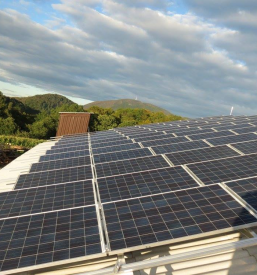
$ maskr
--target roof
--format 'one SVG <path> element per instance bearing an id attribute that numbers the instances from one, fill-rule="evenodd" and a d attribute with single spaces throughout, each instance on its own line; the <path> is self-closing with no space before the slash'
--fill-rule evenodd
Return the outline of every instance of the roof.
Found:
<path id="1" fill-rule="evenodd" d="M 39 145 L 21 156 L 0 171 L 0 268 L 3 274 L 16 274 L 24 272 L 31 274 L 81 274 L 85 275 L 108 274 L 132 274 L 136 275 L 155 274 L 191 275 L 256 274 L 257 237 L 255 230 L 257 223 L 257 207 L 256 203 L 257 183 L 257 116 L 198 118 L 197 119 L 188 121 L 169 122 L 113 129 L 108 131 L 63 136 Z"/>
<path id="2" fill-rule="evenodd" d="M 66 112 L 61 112 L 60 115 L 57 133 L 56 136 L 68 135 L 81 133 L 85 133 L 89 130 L 88 129 L 90 118 L 90 113 L 86 113 Z"/>

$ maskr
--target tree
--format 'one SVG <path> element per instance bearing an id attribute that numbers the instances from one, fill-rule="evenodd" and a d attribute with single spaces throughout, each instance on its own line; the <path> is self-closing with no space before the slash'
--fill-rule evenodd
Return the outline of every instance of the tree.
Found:
<path id="1" fill-rule="evenodd" d="M 12 135 L 18 130 L 18 126 L 17 125 L 12 117 L 7 117 L 9 118 L 4 119 L 6 118 L 0 118 L 0 135 Z"/>

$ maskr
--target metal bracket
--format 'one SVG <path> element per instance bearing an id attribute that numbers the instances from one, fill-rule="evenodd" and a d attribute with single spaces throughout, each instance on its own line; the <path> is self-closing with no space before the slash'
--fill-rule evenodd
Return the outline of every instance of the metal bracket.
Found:
<path id="1" fill-rule="evenodd" d="M 125 264 L 125 261 L 123 253 L 122 255 L 118 255 L 118 258 L 115 264 L 113 272 L 115 274 L 119 272 L 123 264 Z"/>

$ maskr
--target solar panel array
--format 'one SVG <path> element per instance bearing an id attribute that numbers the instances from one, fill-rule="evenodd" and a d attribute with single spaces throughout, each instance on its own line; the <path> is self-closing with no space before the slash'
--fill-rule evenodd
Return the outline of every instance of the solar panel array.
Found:
<path id="1" fill-rule="evenodd" d="M 29 172 L 20 175 L 12 191 L 0 193 L 0 271 L 17 269 L 22 271 L 39 267 L 43 264 L 55 265 L 105 256 L 127 252 L 151 246 L 156 246 L 205 236 L 204 234 L 217 234 L 234 229 L 246 228 L 257 225 L 257 116 L 222 116 L 117 128 L 112 130 L 61 137 L 44 155 L 40 156 L 38 162 L 31 165 Z"/>

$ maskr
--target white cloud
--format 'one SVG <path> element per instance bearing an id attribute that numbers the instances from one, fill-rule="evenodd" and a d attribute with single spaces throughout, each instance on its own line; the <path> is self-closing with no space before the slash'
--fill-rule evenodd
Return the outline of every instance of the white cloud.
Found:
<path id="1" fill-rule="evenodd" d="M 197 1 L 189 1 L 194 13 L 179 14 L 169 13 L 164 9 L 170 4 L 166 1 L 147 0 L 143 1 L 79 0 L 62 0 L 62 4 L 54 4 L 53 8 L 66 16 L 73 25 L 67 25 L 57 19 L 45 26 L 32 22 L 28 17 L 13 11 L 0 11 L 0 80 L 19 83 L 25 83 L 43 89 L 93 100 L 128 98 L 134 98 L 156 104 L 178 114 L 189 116 L 228 114 L 232 104 L 235 108 L 235 113 L 256 113 L 256 68 L 254 63 L 256 35 L 249 30 L 245 32 L 240 29 L 233 28 L 224 21 L 220 24 L 215 23 L 221 15 L 216 12 L 211 21 L 205 19 L 210 4 L 206 9 L 197 10 Z M 244 24 L 249 24 L 245 18 Z M 251 25 L 254 26 L 253 19 Z"/>

